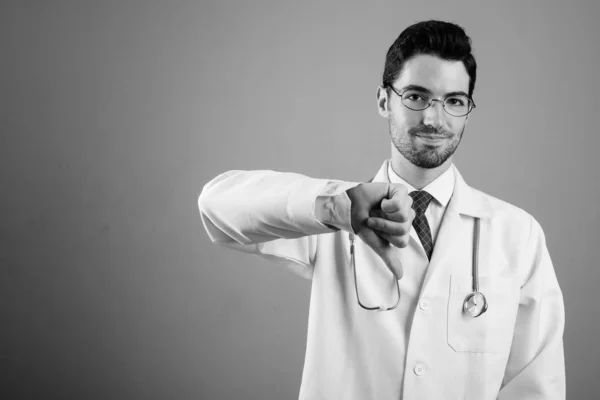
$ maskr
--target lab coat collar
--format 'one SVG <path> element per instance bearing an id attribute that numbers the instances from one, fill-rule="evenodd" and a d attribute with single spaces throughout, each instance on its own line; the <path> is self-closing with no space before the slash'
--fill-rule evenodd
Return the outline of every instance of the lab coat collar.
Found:
<path id="1" fill-rule="evenodd" d="M 448 208 L 460 214 L 480 218 L 489 218 L 492 214 L 492 207 L 488 199 L 480 192 L 467 185 L 467 184 L 453 162 L 450 168 L 454 169 L 455 184 L 453 193 L 449 203 Z M 386 159 L 372 181 L 375 182 L 389 182 L 388 167 L 391 159 Z"/>
<path id="2" fill-rule="evenodd" d="M 439 176 L 437 178 L 421 189 L 428 192 L 438 204 L 445 208 L 448 204 L 453 192 L 455 180 L 453 168 L 449 168 Z M 391 182 L 400 183 L 408 188 L 408 192 L 416 191 L 417 189 L 407 182 L 392 169 L 390 161 L 387 171 Z"/>

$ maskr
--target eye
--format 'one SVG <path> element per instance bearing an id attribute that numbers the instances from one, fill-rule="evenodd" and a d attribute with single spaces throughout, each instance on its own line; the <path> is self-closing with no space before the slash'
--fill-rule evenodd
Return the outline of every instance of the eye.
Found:
<path id="1" fill-rule="evenodd" d="M 407 99 L 413 101 L 425 100 L 422 96 L 412 93 L 414 94 L 408 94 L 410 95 L 406 96 Z"/>
<path id="2" fill-rule="evenodd" d="M 466 99 L 461 98 L 457 97 L 453 97 L 446 99 L 446 101 L 449 105 L 456 106 L 463 106 L 467 103 Z"/>

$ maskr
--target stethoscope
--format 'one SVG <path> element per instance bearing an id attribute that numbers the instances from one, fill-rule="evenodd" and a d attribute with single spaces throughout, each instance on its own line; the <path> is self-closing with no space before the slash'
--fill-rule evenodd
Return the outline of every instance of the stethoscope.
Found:
<path id="1" fill-rule="evenodd" d="M 465 314 L 470 317 L 478 317 L 488 310 L 488 303 L 486 297 L 479 290 L 478 259 L 480 231 L 480 218 L 475 218 L 473 251 L 472 272 L 472 292 L 467 295 L 464 300 L 462 309 Z M 386 311 L 394 310 L 400 303 L 400 289 L 398 279 L 393 278 L 396 283 L 398 300 L 392 307 L 384 308 L 383 306 L 373 307 L 368 307 L 362 303 L 359 296 L 356 272 L 354 242 L 355 238 L 353 233 L 349 232 L 349 237 L 351 244 L 350 248 L 355 288 L 358 303 L 362 308 L 367 310 Z M 390 182 L 388 172 L 386 163 L 385 170 L 388 183 Z M 373 180 L 372 178 L 369 182 Z"/>

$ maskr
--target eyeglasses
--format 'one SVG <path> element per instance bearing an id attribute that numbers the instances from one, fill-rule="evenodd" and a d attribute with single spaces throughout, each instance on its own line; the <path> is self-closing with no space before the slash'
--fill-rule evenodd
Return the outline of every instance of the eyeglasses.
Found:
<path id="1" fill-rule="evenodd" d="M 476 106 L 473 100 L 467 96 L 463 95 L 452 95 L 441 100 L 433 98 L 421 91 L 410 89 L 400 93 L 391 85 L 386 85 L 399 96 L 403 105 L 407 108 L 414 111 L 421 111 L 426 109 L 432 105 L 435 100 L 441 102 L 445 112 L 452 116 L 459 117 L 465 116 L 471 112 Z"/>

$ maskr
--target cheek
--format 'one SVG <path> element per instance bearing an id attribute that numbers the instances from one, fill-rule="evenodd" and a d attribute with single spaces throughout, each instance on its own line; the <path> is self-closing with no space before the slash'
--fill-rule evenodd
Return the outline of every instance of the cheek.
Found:
<path id="1" fill-rule="evenodd" d="M 460 134 L 463 129 L 465 125 L 465 123 L 464 119 L 460 120 L 456 120 L 450 121 L 449 120 L 448 127 L 454 134 Z"/>
<path id="2" fill-rule="evenodd" d="M 422 117 L 420 113 L 409 110 L 404 107 L 401 109 L 394 109 L 392 113 L 392 118 L 394 119 L 395 125 L 403 130 L 408 129 L 412 127 L 420 125 L 422 120 Z"/>

